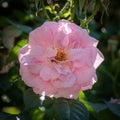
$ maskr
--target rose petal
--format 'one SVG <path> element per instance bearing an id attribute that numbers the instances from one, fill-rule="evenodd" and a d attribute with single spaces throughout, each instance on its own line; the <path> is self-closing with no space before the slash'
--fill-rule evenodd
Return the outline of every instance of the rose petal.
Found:
<path id="1" fill-rule="evenodd" d="M 55 69 L 49 66 L 45 65 L 44 64 L 40 72 L 40 77 L 44 80 L 46 81 L 51 80 L 51 81 L 59 77 L 59 75 L 55 70 Z"/>
<path id="2" fill-rule="evenodd" d="M 91 49 L 87 48 L 85 49 L 81 49 L 77 48 L 75 49 L 71 49 L 68 51 L 68 55 L 69 61 L 72 61 L 73 67 L 77 68 L 85 65 L 92 66 L 93 66 L 91 53 L 92 53 Z"/>
<path id="3" fill-rule="evenodd" d="M 30 63 L 29 59 L 28 59 L 25 57 L 29 55 L 31 50 L 30 51 L 29 45 L 25 45 L 22 49 L 19 50 L 19 59 L 20 63 L 24 65 L 28 65 L 29 61 Z"/>
<path id="4" fill-rule="evenodd" d="M 96 58 L 94 64 L 95 69 L 103 62 L 104 58 L 103 54 L 97 49 L 97 53 Z"/>
<path id="5" fill-rule="evenodd" d="M 91 88 L 94 83 L 95 83 L 97 79 L 95 71 L 93 67 L 83 66 L 85 67 L 79 68 L 79 69 L 75 71 L 75 74 L 77 78 L 77 82 L 80 86 L 80 87 L 82 90 L 89 89 Z"/>
<path id="6" fill-rule="evenodd" d="M 37 94 L 43 94 L 41 93 L 45 92 L 45 95 L 50 96 L 54 94 L 55 92 L 56 94 L 56 88 L 49 82 L 51 81 L 41 81 L 43 80 L 39 81 L 39 84 L 37 86 L 33 87 L 33 91 Z"/>
<path id="7" fill-rule="evenodd" d="M 72 72 L 69 67 L 70 66 L 62 65 L 58 64 L 60 65 L 56 65 L 54 66 L 56 70 L 59 74 L 63 74 L 63 75 L 72 73 Z"/>
<path id="8" fill-rule="evenodd" d="M 46 49 L 49 45 L 49 47 L 53 47 L 54 37 L 56 33 L 58 30 L 57 31 L 58 27 L 58 24 L 55 22 L 45 22 L 42 26 L 37 28 L 30 33 L 29 38 L 29 44 L 33 46 L 39 45 L 45 47 Z"/>
<path id="9" fill-rule="evenodd" d="M 72 86 L 72 88 L 63 88 L 65 89 L 61 88 L 58 88 L 56 93 L 54 93 L 54 97 L 60 97 L 60 96 L 70 99 L 71 98 L 75 98 L 75 100 L 78 96 L 79 90 L 80 89 L 78 85 L 74 85 L 74 90 Z"/>
<path id="10" fill-rule="evenodd" d="M 59 77 L 60 78 L 53 81 L 51 81 L 53 85 L 57 88 L 68 88 L 73 86 L 75 82 L 76 79 L 74 75 L 73 74 L 70 74 L 66 75 L 62 75 Z"/>

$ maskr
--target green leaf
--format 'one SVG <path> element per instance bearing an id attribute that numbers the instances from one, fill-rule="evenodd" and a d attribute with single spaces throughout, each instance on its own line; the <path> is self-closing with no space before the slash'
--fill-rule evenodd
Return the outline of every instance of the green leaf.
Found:
<path id="1" fill-rule="evenodd" d="M 11 86 L 11 82 L 10 84 L 9 77 L 10 77 L 9 74 L 5 74 L 4 76 L 4 74 L 0 76 L 0 90 L 7 91 Z"/>
<path id="2" fill-rule="evenodd" d="M 79 96 L 78 98 L 80 102 L 81 102 L 85 105 L 88 110 L 88 111 L 93 112 L 94 112 L 94 110 L 91 105 L 87 102 L 86 97 L 84 93 L 85 92 L 80 91 Z"/>
<path id="3" fill-rule="evenodd" d="M 10 114 L 19 114 L 20 112 L 20 111 L 17 107 L 13 106 L 8 106 L 10 107 L 5 107 L 3 108 L 3 112 Z"/>
<path id="4" fill-rule="evenodd" d="M 34 109 L 36 110 L 33 110 L 31 118 L 31 120 L 43 120 L 44 113 L 38 109 Z M 26 119 L 25 118 L 25 120 L 26 120 Z M 28 118 L 28 120 L 29 120 L 29 119 Z"/>
<path id="5" fill-rule="evenodd" d="M 44 120 L 48 119 L 51 120 L 53 119 L 58 120 L 88 120 L 89 116 L 89 114 L 86 108 L 83 103 L 82 103 L 77 100 L 70 99 L 58 98 L 59 99 L 55 99 L 53 103 L 53 106 L 49 109 L 47 111 L 45 115 Z"/>
<path id="6" fill-rule="evenodd" d="M 71 110 L 70 106 L 67 100 L 63 99 L 56 99 L 54 102 L 53 107 L 54 115 L 53 115 L 56 120 L 71 120 L 71 118 L 70 118 L 72 113 Z"/>
<path id="7" fill-rule="evenodd" d="M 21 48 L 25 45 L 27 44 L 27 40 L 23 40 L 21 41 L 14 47 L 9 55 L 8 59 L 7 60 L 8 63 L 12 61 L 17 59 L 18 57 L 18 52 L 20 49 Z"/>
<path id="8" fill-rule="evenodd" d="M 25 110 L 31 109 L 34 108 L 39 108 L 37 107 L 41 106 L 41 102 L 38 94 L 37 96 L 35 93 L 33 93 L 32 89 L 27 89 L 29 90 L 26 90 L 24 94 L 24 98 Z"/>
<path id="9" fill-rule="evenodd" d="M 13 115 L 1 112 L 0 115 L 0 120 L 16 120 L 16 115 Z"/>
<path id="10" fill-rule="evenodd" d="M 113 104 L 108 102 L 105 102 L 109 109 L 109 110 L 115 114 L 120 117 L 120 104 L 115 104 L 117 103 Z"/>
<path id="11" fill-rule="evenodd" d="M 6 21 L 15 27 L 28 34 L 28 33 L 32 31 L 32 28 L 28 26 L 16 23 L 15 23 L 12 21 L 8 19 L 6 19 Z"/>
<path id="12" fill-rule="evenodd" d="M 91 105 L 93 109 L 97 112 L 99 112 L 103 110 L 107 109 L 107 105 L 102 103 L 95 103 L 89 102 L 88 101 L 89 105 Z"/>
<path id="13" fill-rule="evenodd" d="M 26 90 L 24 94 L 24 98 L 25 110 L 36 108 L 43 106 L 47 108 L 49 108 L 51 106 L 52 102 L 50 98 L 49 97 L 45 97 L 45 100 L 42 102 L 40 99 L 40 95 L 36 95 L 32 90 L 33 89 L 29 89 L 27 90 Z"/>
<path id="14" fill-rule="evenodd" d="M 76 100 L 77 101 L 73 100 L 70 100 L 69 103 L 70 108 L 71 112 L 70 110 L 71 114 L 71 118 L 70 116 L 71 120 L 88 120 L 89 118 L 89 114 L 86 108 L 83 103 L 80 102 Z"/>

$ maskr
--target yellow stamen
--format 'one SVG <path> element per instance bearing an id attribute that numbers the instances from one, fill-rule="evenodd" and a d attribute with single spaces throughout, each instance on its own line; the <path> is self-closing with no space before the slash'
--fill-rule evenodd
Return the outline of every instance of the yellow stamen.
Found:
<path id="1" fill-rule="evenodd" d="M 58 50 L 57 52 L 57 56 L 56 54 L 55 59 L 59 61 L 63 61 L 66 60 L 67 57 L 65 52 L 63 51 L 65 50 Z"/>

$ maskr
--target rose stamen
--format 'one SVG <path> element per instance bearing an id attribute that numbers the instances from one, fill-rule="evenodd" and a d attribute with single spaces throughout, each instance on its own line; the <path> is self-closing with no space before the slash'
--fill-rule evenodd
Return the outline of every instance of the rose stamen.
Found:
<path id="1" fill-rule="evenodd" d="M 57 61 L 65 61 L 67 58 L 67 56 L 65 52 L 63 51 L 65 50 L 58 50 L 56 55 L 55 58 Z"/>

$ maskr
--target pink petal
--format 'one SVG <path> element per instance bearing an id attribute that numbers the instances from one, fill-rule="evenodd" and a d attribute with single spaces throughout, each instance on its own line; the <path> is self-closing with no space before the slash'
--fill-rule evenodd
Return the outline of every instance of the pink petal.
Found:
<path id="1" fill-rule="evenodd" d="M 27 64 L 31 61 L 30 60 L 26 58 L 26 57 L 30 55 L 31 48 L 30 50 L 29 45 L 25 45 L 22 49 L 19 50 L 19 59 L 20 63 L 24 65 L 29 65 Z"/>
<path id="2" fill-rule="evenodd" d="M 96 58 L 94 64 L 95 69 L 103 62 L 104 58 L 103 54 L 97 49 L 97 53 Z"/>
<path id="3" fill-rule="evenodd" d="M 45 54 L 47 58 L 50 58 L 56 56 L 57 52 L 57 50 L 50 48 L 46 49 L 46 50 Z"/>
<path id="4" fill-rule="evenodd" d="M 92 63 L 95 69 L 97 69 L 98 66 L 103 62 L 104 58 L 104 57 L 100 51 L 95 47 L 91 47 L 90 49 L 89 47 L 89 51 L 91 51 L 90 56 L 91 54 L 90 58 L 91 56 Z"/>
<path id="5" fill-rule="evenodd" d="M 38 61 L 38 63 L 45 60 L 46 58 L 44 52 L 45 54 L 46 49 L 44 47 L 40 46 L 36 46 L 38 45 L 34 46 L 31 48 L 30 57 L 31 55 L 31 60 L 32 62 L 36 61 L 36 64 Z"/>
<path id="6" fill-rule="evenodd" d="M 89 36 L 89 40 L 92 46 L 97 47 L 98 43 L 98 42 L 99 41 L 94 38 Z"/>
<path id="7" fill-rule="evenodd" d="M 93 65 L 92 60 L 92 58 L 91 53 L 92 53 L 91 49 L 88 48 L 84 49 L 77 48 L 75 49 L 71 49 L 68 51 L 68 55 L 69 61 L 72 61 L 73 67 L 78 68 L 85 65 L 92 66 Z"/>
<path id="8" fill-rule="evenodd" d="M 64 31 L 62 32 L 66 35 L 71 33 L 72 31 L 70 27 L 69 26 L 69 22 L 68 22 L 64 20 L 60 20 L 58 23 L 60 27 L 59 28 L 60 31 Z"/>
<path id="9" fill-rule="evenodd" d="M 53 95 L 56 97 L 61 97 L 61 96 L 65 98 L 69 98 L 67 99 L 73 98 L 75 99 L 79 96 L 78 95 L 80 88 L 79 89 L 78 85 L 75 85 L 71 88 L 58 88 L 56 93 Z"/>
<path id="10" fill-rule="evenodd" d="M 82 90 L 89 89 L 91 88 L 94 83 L 95 83 L 97 79 L 95 71 L 96 70 L 92 67 L 85 66 L 87 67 L 83 66 L 85 67 L 80 68 L 77 70 L 76 70 L 74 74 L 75 74 L 77 78 L 77 82 L 80 86 L 80 87 Z"/>
<path id="11" fill-rule="evenodd" d="M 38 61 L 42 61 L 47 62 L 45 61 L 49 60 L 49 58 L 54 57 L 57 53 L 57 51 L 52 48 L 44 48 L 40 46 L 36 46 L 32 47 L 30 54 L 35 60 L 36 58 L 36 61 L 40 62 Z"/>
<path id="12" fill-rule="evenodd" d="M 33 46 L 35 45 L 39 45 L 44 47 L 47 48 L 47 46 L 52 47 L 53 45 L 54 40 L 53 42 L 54 38 L 54 37 L 56 33 L 58 28 L 58 24 L 55 22 L 45 22 L 42 26 L 37 28 L 33 31 L 30 33 L 29 40 L 29 44 Z"/>
<path id="13" fill-rule="evenodd" d="M 42 64 L 36 64 L 38 65 L 35 64 L 33 65 L 28 65 L 27 68 L 28 66 L 28 71 L 32 72 L 31 73 L 31 74 L 35 74 L 39 76 L 40 71 L 42 67 Z"/>
<path id="14" fill-rule="evenodd" d="M 40 76 L 43 80 L 48 81 L 49 80 L 53 80 L 57 78 L 58 76 L 59 78 L 59 75 L 52 67 L 45 65 L 44 64 L 40 72 Z"/>
<path id="15" fill-rule="evenodd" d="M 33 65 L 37 63 L 38 64 L 42 62 L 44 59 L 45 61 L 45 55 L 43 54 L 45 51 L 45 49 L 44 48 L 39 46 L 33 47 L 26 45 L 28 46 L 26 46 L 21 50 L 19 52 L 19 60 L 21 64 L 26 65 Z M 25 51 L 26 50 L 28 51 Z M 24 53 L 25 52 L 27 53 Z"/>
<path id="16" fill-rule="evenodd" d="M 22 76 L 22 80 L 24 80 L 24 82 L 29 86 L 34 88 L 32 89 L 36 92 L 34 93 L 41 94 L 44 90 L 46 93 L 47 94 L 54 93 L 55 91 L 55 89 L 52 84 L 51 85 L 49 81 L 47 81 L 47 82 L 43 80 L 41 80 L 43 79 L 39 77 L 41 76 L 34 74 L 32 74 L 27 66 L 21 66 L 20 73 Z"/>
<path id="17" fill-rule="evenodd" d="M 64 49 L 65 47 L 68 43 L 68 39 L 65 39 L 65 33 L 64 35 L 63 31 L 59 31 L 56 35 L 54 39 L 54 47 L 58 49 Z M 65 44 L 65 42 L 66 42 L 66 43 Z"/>
<path id="18" fill-rule="evenodd" d="M 37 75 L 31 73 L 27 66 L 21 65 L 20 68 L 21 66 L 20 73 L 21 77 L 22 75 L 22 79 L 28 86 L 32 87 L 36 85 L 35 82 L 36 84 L 35 78 L 36 80 Z"/>
<path id="19" fill-rule="evenodd" d="M 41 80 L 37 86 L 33 87 L 33 91 L 37 94 L 43 94 L 41 93 L 45 92 L 45 95 L 49 96 L 53 95 L 56 91 L 56 87 L 55 89 L 53 85 L 52 87 L 52 83 L 51 85 L 50 81 L 45 81 Z"/>
<path id="20" fill-rule="evenodd" d="M 67 34 L 70 34 L 71 33 L 71 29 L 68 27 L 68 23 L 63 22 L 59 22 L 60 26 L 59 24 L 60 27 L 58 28 L 58 32 L 55 37 L 54 42 L 54 46 L 59 49 L 65 49 L 65 47 L 67 47 L 69 43 L 69 37 L 68 39 Z"/>
<path id="21" fill-rule="evenodd" d="M 82 30 L 77 29 L 73 31 L 72 32 L 72 33 L 68 35 L 69 39 L 69 41 L 71 41 L 69 44 L 69 48 L 72 48 L 70 49 L 75 48 L 83 48 L 87 47 L 90 43 L 89 41 L 88 43 L 89 38 L 88 33 L 87 34 L 86 30 L 82 29 Z"/>
<path id="22" fill-rule="evenodd" d="M 56 70 L 59 74 L 63 74 L 63 75 L 72 73 L 72 72 L 69 67 L 70 66 L 62 65 L 58 64 L 60 65 L 56 65 L 54 66 Z"/>
<path id="23" fill-rule="evenodd" d="M 57 88 L 68 88 L 73 86 L 76 80 L 75 76 L 73 74 L 69 74 L 67 75 L 61 75 L 58 79 L 51 81 L 53 85 Z"/>

